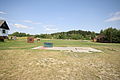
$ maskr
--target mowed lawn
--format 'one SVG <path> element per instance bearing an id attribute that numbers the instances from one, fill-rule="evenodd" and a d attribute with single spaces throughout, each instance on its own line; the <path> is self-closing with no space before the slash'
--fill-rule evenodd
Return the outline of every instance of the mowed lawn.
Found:
<path id="1" fill-rule="evenodd" d="M 4 42 L 0 42 L 0 80 L 120 80 L 120 43 L 97 43 L 85 40 L 55 40 L 43 39 L 39 42 L 32 43 L 28 43 L 26 42 L 26 38 L 20 38 L 17 40 L 7 40 Z M 51 42 L 55 45 L 53 46 L 68 47 L 66 46 L 70 47 L 74 46 L 75 47 L 90 47 L 98 49 L 104 51 L 101 53 L 78 53 L 62 51 L 44 50 L 36 50 L 30 49 L 39 46 L 43 46 L 44 41 L 45 42 Z"/>

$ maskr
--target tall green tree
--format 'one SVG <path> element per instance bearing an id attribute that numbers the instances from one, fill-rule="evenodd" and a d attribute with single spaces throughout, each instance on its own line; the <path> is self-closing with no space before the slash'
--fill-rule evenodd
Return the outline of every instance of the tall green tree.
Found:
<path id="1" fill-rule="evenodd" d="M 109 27 L 111 28 L 108 28 L 104 30 L 103 31 L 101 34 L 104 34 L 107 41 L 112 42 L 120 42 L 120 30 L 119 30 L 115 28 Z"/>

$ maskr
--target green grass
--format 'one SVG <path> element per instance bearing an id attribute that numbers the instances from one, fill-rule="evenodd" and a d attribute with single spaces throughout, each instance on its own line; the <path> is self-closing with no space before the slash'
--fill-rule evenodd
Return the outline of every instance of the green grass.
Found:
<path id="1" fill-rule="evenodd" d="M 17 40 L 7 40 L 4 42 L 0 42 L 0 80 L 120 80 L 120 44 L 118 43 L 97 43 L 89 41 L 77 40 L 55 40 L 43 39 L 39 42 L 29 43 L 26 42 L 26 38 L 20 38 Z M 101 53 L 78 53 L 61 51 L 43 50 L 32 50 L 31 48 L 39 46 L 43 46 L 44 41 L 45 42 L 51 42 L 55 45 L 53 46 L 58 46 L 67 47 L 65 46 L 73 47 L 71 46 L 80 47 L 92 47 L 104 51 Z"/>
<path id="2" fill-rule="evenodd" d="M 118 44 L 114 43 L 97 43 L 89 41 L 77 40 L 51 40 L 45 39 L 47 40 L 44 39 L 39 42 L 35 41 L 34 43 L 27 43 L 26 39 L 20 39 L 18 40 L 8 40 L 4 42 L 0 42 L 0 47 L 1 51 L 3 48 L 4 50 L 7 49 L 28 49 L 39 46 L 43 46 L 44 44 L 44 42 L 52 42 L 54 46 L 67 47 L 75 47 L 73 46 L 78 47 L 120 47 L 120 46 L 119 42 Z"/>

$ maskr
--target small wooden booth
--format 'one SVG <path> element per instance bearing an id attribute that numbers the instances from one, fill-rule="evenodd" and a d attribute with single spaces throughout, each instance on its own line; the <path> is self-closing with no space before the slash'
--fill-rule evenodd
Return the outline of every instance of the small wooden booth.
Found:
<path id="1" fill-rule="evenodd" d="M 32 37 L 28 37 L 27 39 L 27 43 L 34 43 L 34 38 Z"/>

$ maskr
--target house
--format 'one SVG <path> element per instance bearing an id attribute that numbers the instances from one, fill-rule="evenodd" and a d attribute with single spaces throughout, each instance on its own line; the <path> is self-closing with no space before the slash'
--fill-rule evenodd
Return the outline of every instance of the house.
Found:
<path id="1" fill-rule="evenodd" d="M 8 31 L 10 30 L 5 20 L 0 20 L 0 41 L 5 41 L 3 40 L 8 38 Z"/>
<path id="2" fill-rule="evenodd" d="M 94 37 L 93 42 L 106 42 L 105 37 L 105 35 L 101 34 L 99 35 L 95 38 Z"/>

